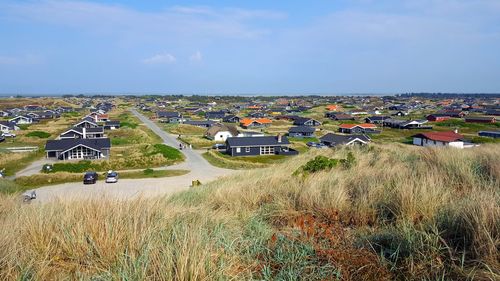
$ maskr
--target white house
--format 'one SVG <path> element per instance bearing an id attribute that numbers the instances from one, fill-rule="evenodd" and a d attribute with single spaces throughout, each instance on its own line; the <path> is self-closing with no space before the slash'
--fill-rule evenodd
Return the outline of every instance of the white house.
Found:
<path id="1" fill-rule="evenodd" d="M 213 140 L 217 142 L 224 142 L 230 137 L 235 137 L 238 135 L 238 131 L 235 126 L 228 126 L 221 124 L 215 124 L 207 130 L 206 135 L 206 137 Z"/>
<path id="2" fill-rule="evenodd" d="M 11 122 L 17 124 L 32 124 L 33 120 L 32 118 L 25 116 L 19 115 L 21 116 L 17 116 L 9 120 Z"/>
<path id="3" fill-rule="evenodd" d="M 477 146 L 463 141 L 463 136 L 459 134 L 455 131 L 456 132 L 450 131 L 446 132 L 433 132 L 423 133 L 417 134 L 413 136 L 413 144 L 415 145 L 427 147 L 444 147 L 467 148 Z"/>

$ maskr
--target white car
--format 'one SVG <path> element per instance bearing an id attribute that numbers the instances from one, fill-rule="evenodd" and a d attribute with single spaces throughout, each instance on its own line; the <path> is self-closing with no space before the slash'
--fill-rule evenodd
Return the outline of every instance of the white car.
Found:
<path id="1" fill-rule="evenodd" d="M 108 183 L 115 183 L 117 182 L 119 177 L 117 172 L 111 171 L 109 171 L 106 176 L 106 178 L 105 182 Z"/>
<path id="2" fill-rule="evenodd" d="M 16 135 L 12 133 L 8 132 L 6 132 L 2 133 L 2 136 L 5 137 L 12 137 L 12 138 L 16 137 Z"/>

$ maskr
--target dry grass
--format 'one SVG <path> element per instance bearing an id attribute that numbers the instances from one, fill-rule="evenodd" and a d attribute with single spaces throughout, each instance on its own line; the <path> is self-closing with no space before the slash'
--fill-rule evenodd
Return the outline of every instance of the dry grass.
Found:
<path id="1" fill-rule="evenodd" d="M 357 164 L 350 168 L 339 167 L 309 175 L 305 178 L 292 176 L 292 172 L 318 154 L 344 159 L 349 149 L 312 151 L 270 168 L 242 172 L 235 175 L 166 199 L 119 202 L 111 200 L 89 201 L 70 203 L 61 202 L 44 205 L 20 205 L 11 197 L 0 197 L 0 279 L 135 279 L 181 280 L 246 279 L 292 279 L 301 277 L 311 280 L 444 280 L 499 280 L 500 215 L 500 148 L 496 145 L 486 145 L 472 150 L 428 149 L 399 145 L 376 145 L 368 148 L 353 149 Z"/>

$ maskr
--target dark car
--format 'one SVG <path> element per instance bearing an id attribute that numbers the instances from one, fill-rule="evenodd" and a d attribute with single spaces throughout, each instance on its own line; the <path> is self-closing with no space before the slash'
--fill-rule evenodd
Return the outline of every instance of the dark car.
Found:
<path id="1" fill-rule="evenodd" d="M 226 145 L 224 144 L 214 144 L 212 147 L 213 149 L 222 150 L 226 149 Z"/>
<path id="2" fill-rule="evenodd" d="M 95 184 L 98 178 L 98 174 L 95 172 L 86 172 L 83 179 L 83 183 L 86 184 Z"/>

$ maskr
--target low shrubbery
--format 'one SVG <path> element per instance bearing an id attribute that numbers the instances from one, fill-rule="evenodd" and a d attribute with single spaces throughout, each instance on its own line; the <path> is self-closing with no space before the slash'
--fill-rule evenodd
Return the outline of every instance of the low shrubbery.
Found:
<path id="1" fill-rule="evenodd" d="M 26 134 L 27 137 L 32 137 L 43 138 L 45 139 L 50 137 L 51 135 L 52 134 L 42 131 L 33 131 Z"/>

